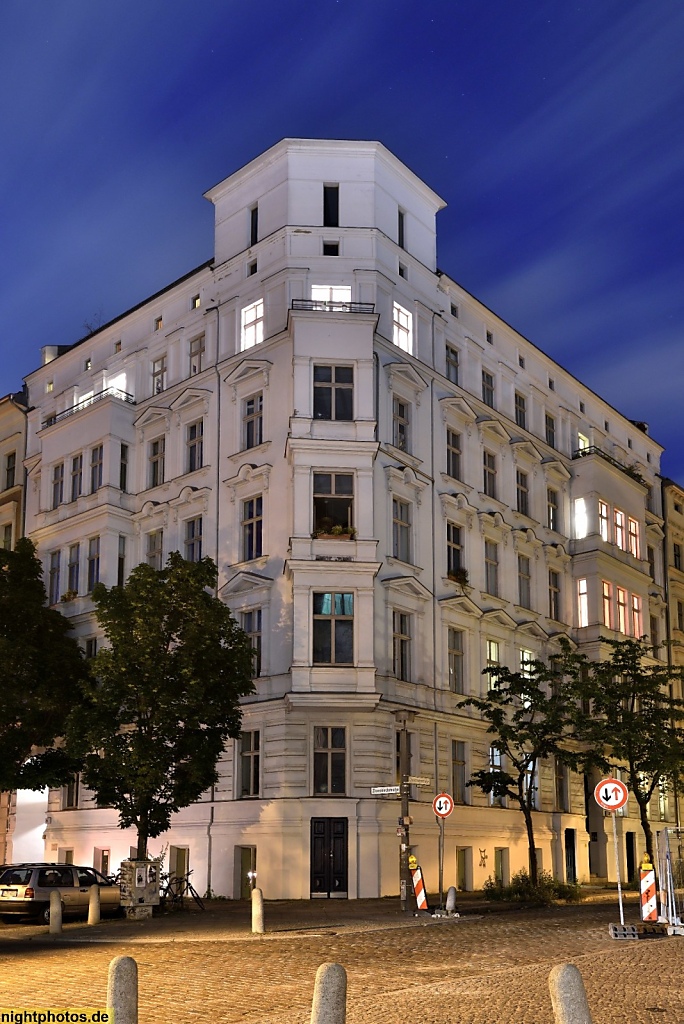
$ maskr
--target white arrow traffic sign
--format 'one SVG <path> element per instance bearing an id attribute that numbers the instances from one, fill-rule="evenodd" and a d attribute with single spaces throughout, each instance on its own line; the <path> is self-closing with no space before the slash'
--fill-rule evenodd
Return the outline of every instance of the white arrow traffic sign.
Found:
<path id="1" fill-rule="evenodd" d="M 448 793 L 441 793 L 434 798 L 432 806 L 434 814 L 441 818 L 445 818 L 452 813 L 454 806 L 453 798 Z"/>
<path id="2" fill-rule="evenodd" d="M 621 808 L 627 803 L 628 797 L 628 790 L 625 784 L 619 780 L 611 778 L 602 780 L 595 788 L 594 795 L 597 802 L 604 810 L 613 812 Z"/>
<path id="3" fill-rule="evenodd" d="M 371 795 L 398 795 L 400 792 L 400 786 L 377 786 L 370 789 Z"/>

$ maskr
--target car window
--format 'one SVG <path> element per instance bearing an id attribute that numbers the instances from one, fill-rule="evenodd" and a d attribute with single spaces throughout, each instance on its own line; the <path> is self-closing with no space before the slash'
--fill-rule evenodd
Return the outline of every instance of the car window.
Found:
<path id="1" fill-rule="evenodd" d="M 113 884 L 111 880 L 96 869 L 91 869 L 93 873 L 96 877 L 97 884 L 101 886 L 110 886 Z"/>
<path id="2" fill-rule="evenodd" d="M 79 886 L 90 886 L 100 884 L 100 880 L 93 869 L 81 867 L 77 867 L 78 882 Z"/>
<path id="3" fill-rule="evenodd" d="M 73 872 L 71 866 L 63 866 L 57 865 L 49 868 L 44 868 L 39 871 L 37 883 L 38 887 L 74 887 Z"/>
<path id="4" fill-rule="evenodd" d="M 32 868 L 9 868 L 0 873 L 0 885 L 28 885 L 32 871 Z"/>

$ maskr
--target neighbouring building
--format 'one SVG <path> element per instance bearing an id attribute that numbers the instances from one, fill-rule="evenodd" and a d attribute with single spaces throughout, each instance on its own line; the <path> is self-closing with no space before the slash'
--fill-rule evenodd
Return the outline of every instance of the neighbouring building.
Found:
<path id="1" fill-rule="evenodd" d="M 371 795 L 371 788 L 397 783 L 400 729 L 409 730 L 410 774 L 431 780 L 411 793 L 411 844 L 431 887 L 436 886 L 438 831 L 430 803 L 439 791 L 452 792 L 456 806 L 446 825 L 445 883 L 478 889 L 490 875 L 505 881 L 528 861 L 521 813 L 465 785 L 472 771 L 496 758 L 481 718 L 457 705 L 461 696 L 486 689 L 483 667 L 501 662 L 513 667 L 553 655 L 564 636 L 598 659 L 608 638 L 666 631 L 660 467 L 661 446 L 437 268 L 435 221 L 444 201 L 380 143 L 285 139 L 207 192 L 216 214 L 214 258 L 70 347 L 45 346 L 42 365 L 28 376 L 27 529 L 43 559 L 50 602 L 68 614 L 88 655 L 101 643 L 89 596 L 95 583 L 121 584 L 135 563 L 162 565 L 171 550 L 218 561 L 221 595 L 253 641 L 256 694 L 245 700 L 242 737 L 227 745 L 218 787 L 175 816 L 169 833 L 150 845 L 153 854 L 167 844 L 171 870 L 193 869 L 195 887 L 239 899 L 254 868 L 267 898 L 372 897 L 399 892 L 398 798 Z M 612 834 L 590 796 L 594 781 L 545 763 L 536 780 L 536 836 L 542 866 L 562 879 L 613 877 Z M 114 869 L 135 842 L 76 780 L 48 798 L 44 855 Z M 632 802 L 618 820 L 624 875 L 634 876 L 642 839 Z M 652 813 L 672 817 L 668 795 Z"/>

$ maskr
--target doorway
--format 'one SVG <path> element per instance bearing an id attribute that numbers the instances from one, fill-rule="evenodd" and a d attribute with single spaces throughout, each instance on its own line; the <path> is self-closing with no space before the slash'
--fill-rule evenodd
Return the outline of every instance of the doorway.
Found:
<path id="1" fill-rule="evenodd" d="M 575 829 L 566 828 L 564 834 L 565 844 L 565 871 L 566 883 L 573 884 L 577 882 L 576 853 L 576 840 Z"/>
<path id="2" fill-rule="evenodd" d="M 625 832 L 626 856 L 626 864 L 627 882 L 631 883 L 635 881 L 636 873 L 636 832 Z"/>
<path id="3" fill-rule="evenodd" d="M 250 900 L 252 890 L 255 886 L 249 876 L 249 872 L 253 872 L 256 877 L 256 869 L 257 851 L 256 846 L 236 846 L 234 861 L 235 868 L 234 891 L 239 900 Z"/>
<path id="4" fill-rule="evenodd" d="M 344 818 L 312 818 L 310 825 L 310 898 L 348 898 L 348 820 Z"/>

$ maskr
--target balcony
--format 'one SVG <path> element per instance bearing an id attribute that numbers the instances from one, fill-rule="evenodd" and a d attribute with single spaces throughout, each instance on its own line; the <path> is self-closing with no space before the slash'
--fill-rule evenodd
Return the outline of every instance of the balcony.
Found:
<path id="1" fill-rule="evenodd" d="M 309 299 L 293 299 L 291 305 L 291 310 L 299 310 L 329 312 L 344 312 L 366 314 L 373 314 L 375 310 L 375 304 L 371 303 L 339 301 L 328 301 Z"/>
<path id="2" fill-rule="evenodd" d="M 129 404 L 135 405 L 135 401 L 133 396 L 117 388 L 111 387 L 81 400 L 74 405 L 60 412 L 48 417 L 43 423 L 43 428 L 48 427 L 108 397 L 112 397 Z"/>
<path id="3" fill-rule="evenodd" d="M 595 455 L 601 458 L 637 482 L 646 485 L 642 475 L 635 466 L 626 466 L 596 446 L 589 446 L 573 451 L 572 456 L 573 460 L 576 459 Z"/>

